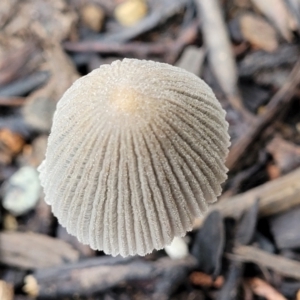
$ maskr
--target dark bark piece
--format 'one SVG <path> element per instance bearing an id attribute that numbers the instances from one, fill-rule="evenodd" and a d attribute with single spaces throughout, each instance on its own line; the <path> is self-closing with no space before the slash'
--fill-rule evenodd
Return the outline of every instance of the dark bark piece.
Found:
<path id="1" fill-rule="evenodd" d="M 156 267 L 160 266 L 158 270 L 159 275 L 156 277 L 154 291 L 154 299 L 169 299 L 169 296 L 179 287 L 181 283 L 185 281 L 190 270 L 194 267 L 196 267 L 196 261 L 192 259 L 189 262 L 189 258 L 184 259 L 176 263 L 176 260 L 172 260 L 164 258 L 156 262 Z"/>
<path id="2" fill-rule="evenodd" d="M 300 60 L 298 60 L 291 73 L 287 78 L 285 83 L 280 89 L 272 98 L 266 106 L 266 112 L 260 117 L 252 125 L 235 143 L 231 148 L 229 154 L 227 158 L 226 164 L 229 169 L 233 169 L 237 164 L 241 158 L 252 145 L 261 135 L 265 130 L 271 123 L 279 115 L 281 111 L 289 105 L 291 101 L 297 90 L 297 88 L 300 82 Z"/>
<path id="3" fill-rule="evenodd" d="M 27 221 L 25 226 L 21 226 L 27 231 L 31 231 L 37 233 L 48 235 L 52 233 L 52 227 L 54 219 L 53 215 L 51 211 L 51 207 L 47 204 L 46 203 L 42 197 L 37 204 L 35 208 L 35 213 L 31 216 L 30 216 L 28 221 Z"/>
<path id="4" fill-rule="evenodd" d="M 79 253 L 81 257 L 95 256 L 95 251 L 91 249 L 88 245 L 83 245 L 85 244 L 80 243 L 76 237 L 69 234 L 65 228 L 60 225 L 58 225 L 56 236 L 60 239 L 68 243 L 74 247 Z M 50 206 L 48 206 L 50 210 L 51 210 Z"/>
<path id="5" fill-rule="evenodd" d="M 248 245 L 252 241 L 255 231 L 258 217 L 259 205 L 259 200 L 257 199 L 254 203 L 251 208 L 244 213 L 241 219 L 238 224 L 235 238 L 235 242 L 238 244 L 243 245 Z"/>
<path id="6" fill-rule="evenodd" d="M 46 83 L 49 78 L 49 72 L 45 71 L 39 71 L 20 79 L 12 82 L 0 88 L 0 96 L 10 97 L 13 96 L 23 96 Z"/>
<path id="7" fill-rule="evenodd" d="M 45 55 L 47 59 L 47 63 L 46 67 L 51 76 L 45 85 L 41 88 L 30 94 L 21 112 L 27 126 L 29 126 L 39 132 L 47 132 L 51 129 L 53 115 L 56 108 L 56 104 L 65 92 L 79 76 L 74 66 L 67 55 L 57 43 L 49 48 Z"/>
<path id="8" fill-rule="evenodd" d="M 24 270 L 19 270 L 15 268 L 7 267 L 9 268 L 2 267 L 1 279 L 8 283 L 12 285 L 15 289 L 23 286 L 24 277 L 26 276 L 26 271 Z M 1 296 L 0 298 L 1 300 Z"/>
<path id="9" fill-rule="evenodd" d="M 150 280 L 154 286 L 153 290 L 156 298 L 162 299 L 163 294 L 168 297 L 168 293 L 171 293 L 174 286 L 182 281 L 186 278 L 189 271 L 196 267 L 196 262 L 194 258 L 190 257 L 180 260 L 172 260 L 168 258 L 163 258 L 155 262 L 145 261 L 139 259 L 133 260 L 132 258 L 126 259 L 119 257 L 116 258 L 104 256 L 96 258 L 89 259 L 73 264 L 64 265 L 50 269 L 38 270 L 32 275 L 38 286 L 39 293 L 38 294 L 40 298 L 56 299 L 60 297 L 67 297 L 76 294 L 83 296 L 88 296 L 94 293 L 100 293 L 117 286 L 121 283 Z"/>
<path id="10" fill-rule="evenodd" d="M 286 65 L 290 66 L 296 63 L 298 59 L 300 51 L 298 46 L 294 45 L 283 45 L 276 51 L 271 53 L 263 51 L 256 51 L 246 56 L 239 64 L 239 76 L 244 77 L 252 77 L 256 73 L 262 70 L 266 69 L 270 69 L 277 68 L 281 66 L 286 66 Z"/>
<path id="11" fill-rule="evenodd" d="M 220 291 L 217 297 L 217 300 L 234 300 L 239 298 L 237 298 L 238 294 L 238 291 L 242 278 L 243 271 L 244 267 L 243 268 L 243 263 L 237 262 L 231 262 L 228 273 L 225 279 L 226 280 L 224 285 Z"/>
<path id="12" fill-rule="evenodd" d="M 15 133 L 19 134 L 25 139 L 29 138 L 32 135 L 32 131 L 29 127 L 25 122 L 22 116 L 18 113 L 5 117 L 1 117 L 0 115 L 0 129 L 7 129 L 14 132 Z"/>
<path id="13" fill-rule="evenodd" d="M 300 207 L 297 207 L 285 213 L 277 215 L 271 218 L 270 221 L 271 230 L 273 234 L 276 244 L 279 249 L 294 248 L 300 248 Z"/>
<path id="14" fill-rule="evenodd" d="M 9 231 L 5 232 L 0 232 L 0 262 L 4 264 L 22 269 L 37 269 L 60 265 L 69 262 L 73 262 L 77 260 L 79 255 L 70 245 L 60 240 L 43 235 L 32 233 L 10 232 Z"/>
<path id="15" fill-rule="evenodd" d="M 260 107 L 266 104 L 270 98 L 271 94 L 269 90 L 270 89 L 263 88 L 256 84 L 252 82 L 241 82 L 240 86 L 241 90 L 241 92 L 245 105 L 251 112 L 256 113 L 259 108 Z"/>
<path id="16" fill-rule="evenodd" d="M 22 150 L 24 146 L 25 142 L 25 141 L 22 136 L 8 129 L 0 129 L 0 164 L 2 165 L 6 165 L 10 164 L 17 154 L 19 154 Z"/>
<path id="17" fill-rule="evenodd" d="M 292 298 L 290 299 L 295 299 L 297 293 L 300 288 L 300 282 L 295 282 L 285 281 L 283 282 L 282 282 L 279 288 L 279 291 L 284 295 L 287 297 Z"/>
<path id="18" fill-rule="evenodd" d="M 215 277 L 220 274 L 221 266 L 221 262 L 225 241 L 225 235 L 224 228 L 223 219 L 219 211 L 212 211 L 208 216 L 204 222 L 203 227 L 199 231 L 196 236 L 194 244 L 191 253 L 195 256 L 198 261 L 199 267 L 200 270 Z"/>
<path id="19" fill-rule="evenodd" d="M 193 43 L 197 37 L 198 31 L 198 22 L 192 22 L 190 25 L 183 28 L 179 34 L 178 38 L 174 41 L 170 40 L 166 41 L 154 42 L 150 43 L 136 42 L 125 43 L 109 42 L 101 40 L 92 40 L 76 42 L 64 42 L 64 48 L 69 51 L 76 52 L 95 52 L 103 54 L 119 54 L 123 56 L 131 55 L 137 58 L 142 59 L 149 59 L 150 56 L 163 56 L 166 62 L 173 64 L 184 47 L 186 45 Z"/>
<path id="20" fill-rule="evenodd" d="M 265 267 L 274 271 L 283 276 L 292 278 L 300 280 L 300 262 L 279 256 L 280 255 L 271 254 L 255 247 L 251 246 L 236 246 L 233 251 L 235 259 L 242 262 L 249 262 L 257 264 L 257 265 Z"/>

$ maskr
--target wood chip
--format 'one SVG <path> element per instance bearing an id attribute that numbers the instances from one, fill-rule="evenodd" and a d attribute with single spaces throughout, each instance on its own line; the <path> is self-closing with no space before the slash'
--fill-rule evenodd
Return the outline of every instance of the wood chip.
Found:
<path id="1" fill-rule="evenodd" d="M 251 13 L 245 13 L 239 18 L 240 26 L 241 30 L 244 38 L 254 47 L 260 49 L 271 52 L 276 50 L 278 47 L 278 43 L 277 36 L 276 32 L 272 26 L 262 18 L 258 16 Z"/>
<path id="2" fill-rule="evenodd" d="M 287 300 L 287 298 L 286 298 L 281 294 L 273 287 L 266 282 L 261 279 L 257 278 L 252 278 L 247 281 L 249 284 L 253 292 L 258 296 L 260 296 L 265 298 L 268 300 Z"/>
<path id="3" fill-rule="evenodd" d="M 0 280 L 0 299 L 3 300 L 13 300 L 14 298 L 14 293 L 13 286 L 10 284 L 2 280 Z"/>
<path id="4" fill-rule="evenodd" d="M 198 286 L 207 287 L 221 288 L 222 287 L 224 283 L 224 279 L 223 276 L 219 276 L 215 279 L 217 280 L 213 280 L 212 276 L 206 274 L 201 272 L 195 271 L 189 277 L 192 283 L 193 284 Z"/>
<path id="5" fill-rule="evenodd" d="M 22 269 L 37 269 L 56 266 L 69 262 L 73 262 L 77 261 L 79 254 L 68 244 L 60 240 L 56 239 L 40 234 L 2 231 L 0 234 L 0 250 L 1 254 L 0 258 L 0 262 L 4 264 Z"/>

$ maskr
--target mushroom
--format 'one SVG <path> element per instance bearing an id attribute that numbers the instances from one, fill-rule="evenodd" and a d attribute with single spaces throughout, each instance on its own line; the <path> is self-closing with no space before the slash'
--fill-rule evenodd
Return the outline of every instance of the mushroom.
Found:
<path id="1" fill-rule="evenodd" d="M 113 256 L 144 255 L 171 243 L 174 238 L 182 236 L 192 229 L 194 219 L 202 215 L 221 192 L 221 185 L 227 177 L 225 163 L 229 145 L 228 124 L 225 119 L 225 112 L 207 84 L 196 76 L 182 69 L 163 63 L 133 59 L 125 59 L 108 65 L 104 65 L 79 79 L 67 90 L 57 105 L 45 158 L 39 168 L 41 183 L 44 189 L 46 202 L 51 205 L 54 214 L 69 233 L 76 236 L 79 241 Z"/>

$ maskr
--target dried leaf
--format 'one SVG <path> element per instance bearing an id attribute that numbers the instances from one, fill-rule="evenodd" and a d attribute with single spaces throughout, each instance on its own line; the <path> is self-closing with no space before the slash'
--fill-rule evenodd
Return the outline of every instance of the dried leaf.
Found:
<path id="1" fill-rule="evenodd" d="M 290 26 L 290 14 L 288 11 L 284 1 L 282 0 L 263 0 L 265 1 L 257 0 L 252 0 L 253 4 L 272 22 L 276 25 L 277 28 L 281 34 L 288 42 L 292 42 L 292 34 Z"/>
<path id="2" fill-rule="evenodd" d="M 0 299 L 3 300 L 13 300 L 14 298 L 14 293 L 13 286 L 10 284 L 2 280 L 0 280 Z"/>
<path id="3" fill-rule="evenodd" d="M 278 48 L 278 43 L 276 31 L 273 28 L 273 27 L 262 18 L 258 16 L 251 13 L 244 13 L 240 18 L 240 27 L 243 35 L 246 40 L 249 41 L 252 46 L 256 48 L 271 52 Z"/>

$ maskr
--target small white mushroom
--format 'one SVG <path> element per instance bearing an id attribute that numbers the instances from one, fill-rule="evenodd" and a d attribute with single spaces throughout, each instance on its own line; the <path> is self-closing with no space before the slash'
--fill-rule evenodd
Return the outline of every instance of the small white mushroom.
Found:
<path id="1" fill-rule="evenodd" d="M 125 59 L 108 65 L 104 65 L 76 81 L 58 103 L 54 118 L 45 159 L 39 168 L 41 182 L 44 189 L 46 202 L 52 206 L 53 212 L 63 226 L 83 243 L 108 254 L 125 256 L 138 254 L 144 255 L 171 243 L 175 236 L 183 236 L 192 228 L 194 219 L 205 212 L 209 204 L 215 202 L 221 191 L 221 184 L 226 178 L 227 169 L 224 164 L 229 145 L 228 124 L 225 120 L 225 113 L 209 87 L 195 75 L 176 67 L 161 63 L 131 59 Z"/>

